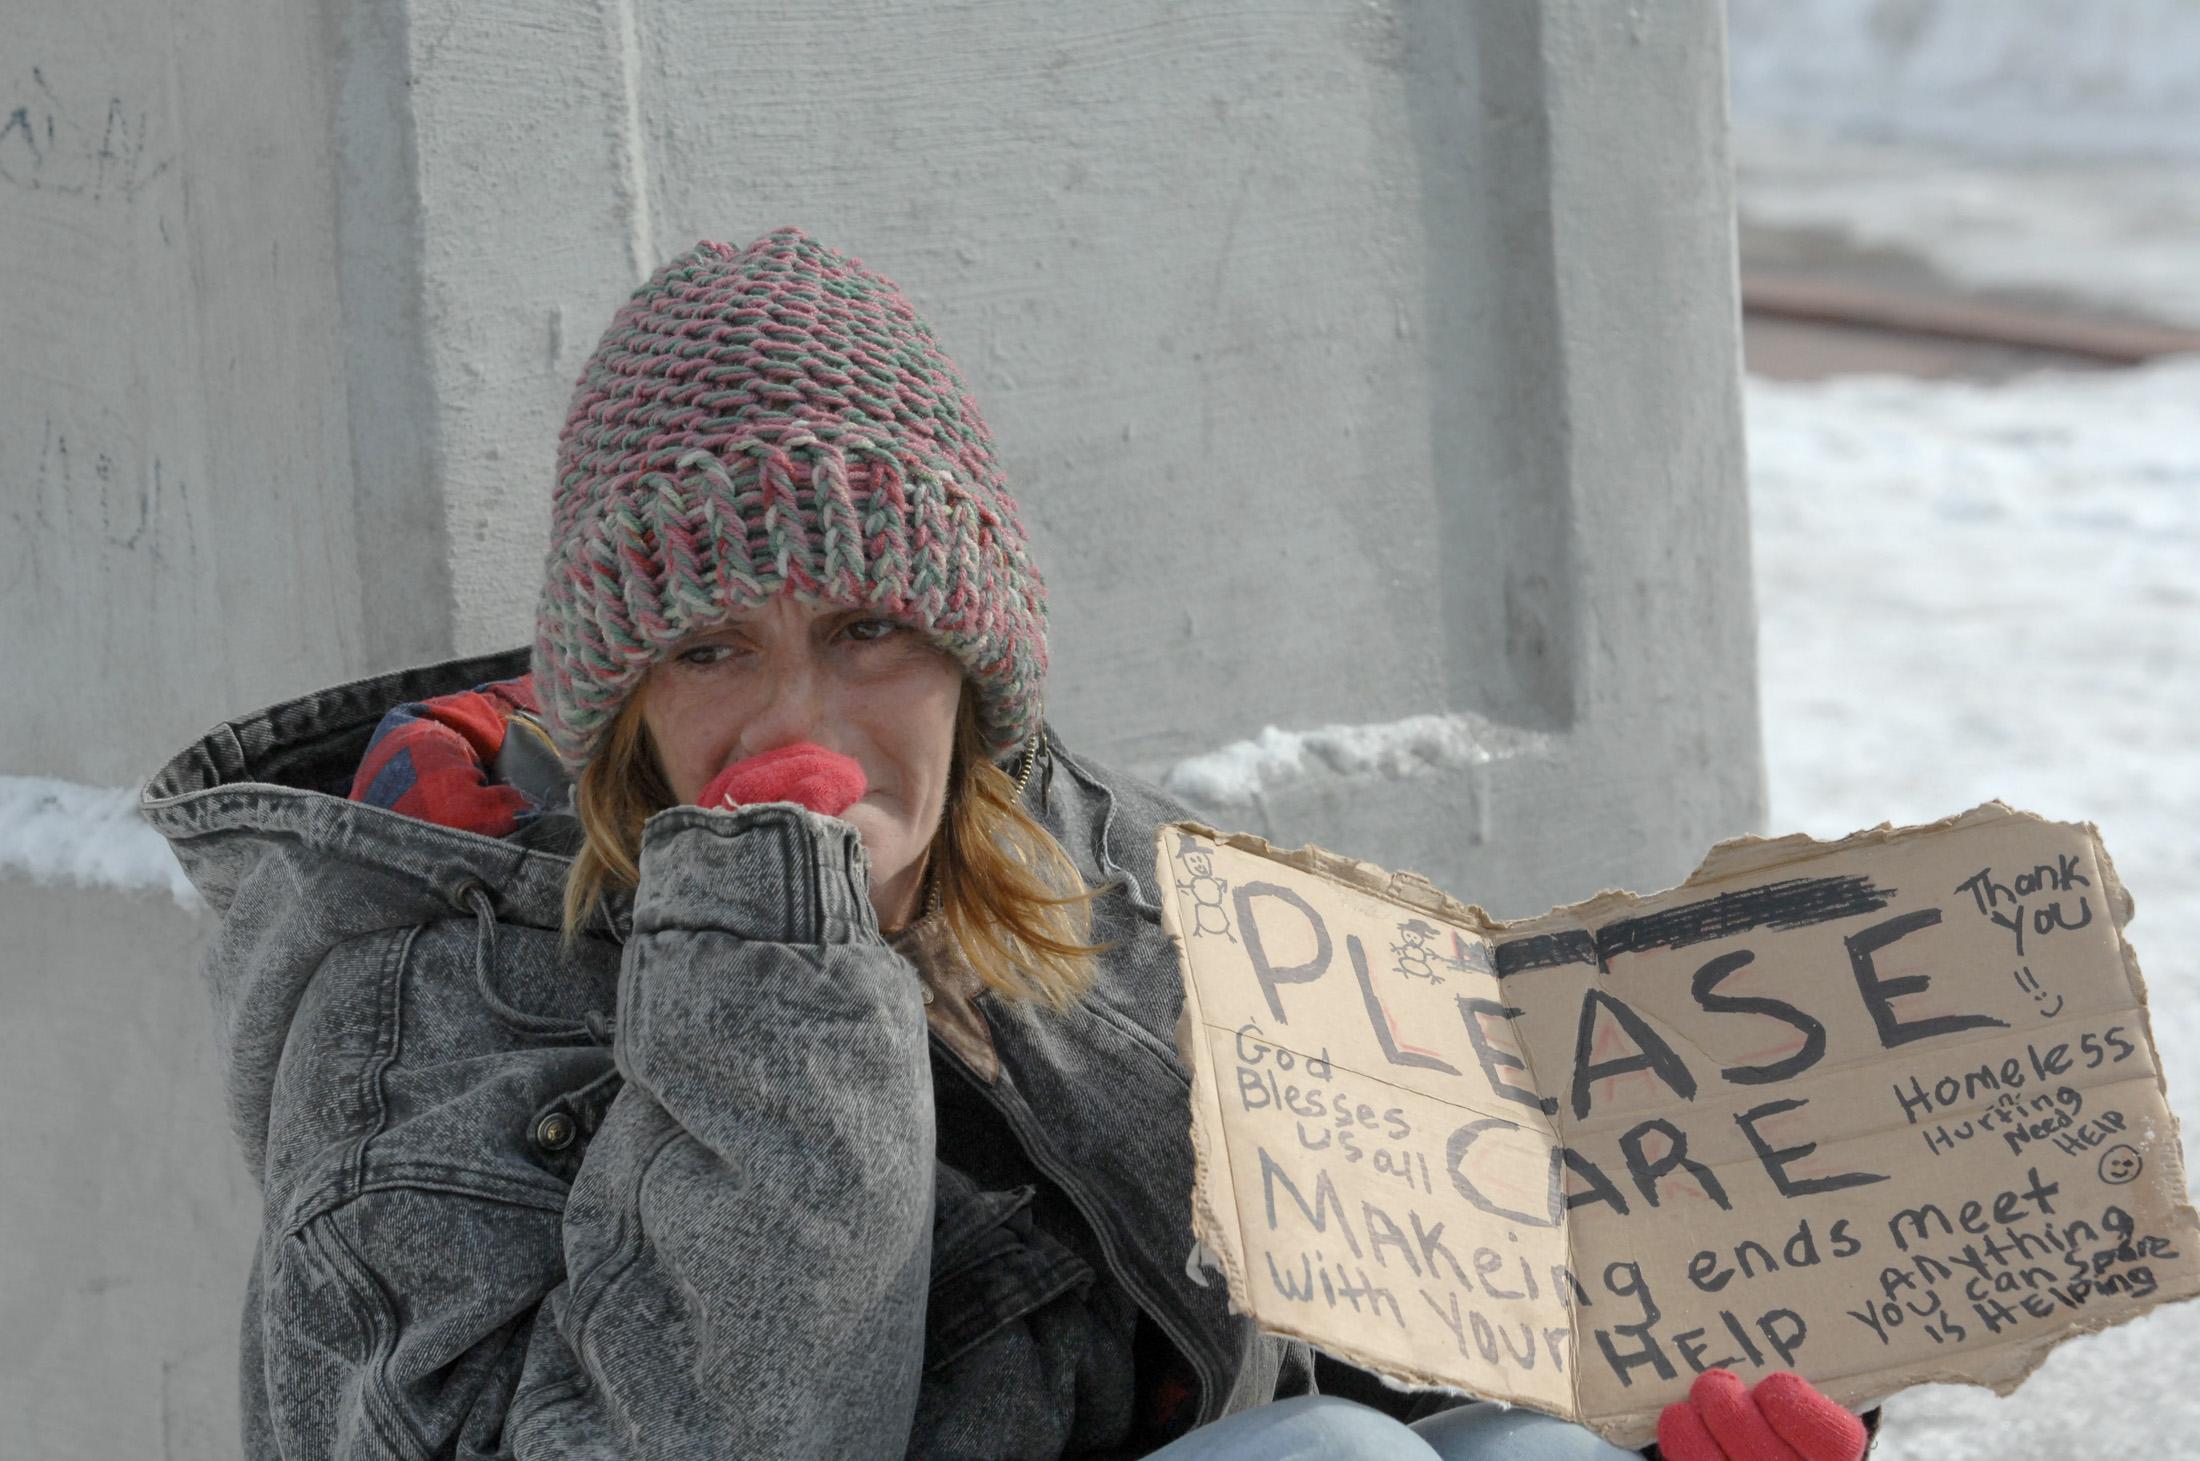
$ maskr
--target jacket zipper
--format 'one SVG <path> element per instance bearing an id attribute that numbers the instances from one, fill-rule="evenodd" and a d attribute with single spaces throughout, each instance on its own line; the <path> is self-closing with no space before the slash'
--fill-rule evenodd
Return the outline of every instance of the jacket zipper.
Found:
<path id="1" fill-rule="evenodd" d="M 997 1098 L 991 1090 L 936 1033 L 928 1035 L 934 1050 L 943 1054 L 954 1069 L 1004 1119 L 1036 1167 L 1063 1192 L 1091 1230 L 1119 1280 L 1145 1313 L 1189 1361 L 1201 1386 L 1201 1406 L 1195 1426 L 1210 1423 L 1222 1402 L 1222 1390 L 1200 1349 L 1187 1338 L 1141 1284 L 1123 1260 L 1110 1225 L 1104 1223 L 1063 1166 L 1055 1160 L 1051 1148 L 1009 1104 Z"/>

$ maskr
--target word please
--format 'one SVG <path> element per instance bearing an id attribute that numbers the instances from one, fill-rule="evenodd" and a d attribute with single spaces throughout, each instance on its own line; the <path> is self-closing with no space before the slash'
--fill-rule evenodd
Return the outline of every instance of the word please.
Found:
<path id="1" fill-rule="evenodd" d="M 1496 1097 L 1555 1114 L 1560 1100 L 1523 1083 L 1527 1062 L 1492 1035 L 1524 1011 L 1489 998 L 1458 996 L 1455 1001 L 1468 1049 L 1447 1055 L 1404 1043 L 1374 986 L 1364 948 L 1356 935 L 1345 936 L 1345 955 L 1377 1046 L 1388 1065 L 1459 1075 L 1462 1061 L 1472 1059 Z M 1645 1071 L 1683 1099 L 1695 1099 L 1699 1080 L 1685 1059 L 1641 1014 L 1597 982 L 1584 986 L 1578 1010 L 1568 1100 L 1576 1119 L 1590 1115 L 1598 1081 Z M 1232 890 L 1245 950 L 1275 1024 L 1288 1025 L 1287 992 L 1327 977 L 1335 960 L 1333 939 L 1321 914 L 1293 889 L 1276 884 L 1250 881 Z M 1983 1013 L 1941 1013 L 1905 1019 L 1895 1001 L 1926 992 L 1931 982 L 1926 974 L 1885 975 L 1877 968 L 1876 957 L 1890 945 L 1941 922 L 1941 910 L 1931 907 L 1894 916 L 1843 937 L 1854 986 L 1883 1049 L 1982 1027 L 2007 1027 L 2007 1022 Z M 1721 985 L 1755 960 L 1754 952 L 1739 948 L 1704 962 L 1690 980 L 1690 997 L 1706 1014 L 1768 1017 L 1791 1027 L 1800 1038 L 1799 1048 L 1774 1060 L 1725 1066 L 1716 1075 L 1731 1086 L 1755 1086 L 1785 1082 L 1815 1067 L 1827 1054 L 1827 1029 L 1819 1019 L 1784 998 L 1723 992 Z M 1300 963 L 1280 967 L 1269 955 L 1285 919 L 1300 921 L 1314 952 Z M 1608 1032 L 1624 1037 L 1625 1049 L 1599 1056 L 1609 1045 Z"/>

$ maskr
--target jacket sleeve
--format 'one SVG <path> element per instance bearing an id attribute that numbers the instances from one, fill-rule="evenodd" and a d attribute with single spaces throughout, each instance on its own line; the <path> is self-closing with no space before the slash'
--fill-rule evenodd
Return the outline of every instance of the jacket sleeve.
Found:
<path id="1" fill-rule="evenodd" d="M 436 1458 L 840 1457 L 902 1454 L 913 1424 L 924 1348 L 934 1182 L 932 1097 L 919 981 L 877 933 L 854 829 L 785 805 L 726 813 L 679 807 L 646 828 L 634 924 L 621 967 L 615 1059 L 624 1081 L 565 1190 L 462 1170 L 487 1161 L 484 1131 L 542 1098 L 523 1061 L 484 1055 L 450 1098 L 397 1119 L 447 1128 L 449 1162 L 389 1166 L 263 1237 L 245 1379 L 251 1455 Z M 369 971 L 391 961 L 365 952 L 322 983 L 362 1006 L 380 995 Z M 287 1110 L 320 1110 L 353 1086 L 302 1068 Z M 326 1147 L 356 1164 L 356 1146 Z"/>
<path id="2" fill-rule="evenodd" d="M 777 804 L 729 813 L 682 807 L 656 816 L 645 831 L 634 925 L 621 973 L 616 1059 L 626 1082 L 582 1164 L 563 1220 L 567 1283 L 543 1306 L 515 1405 L 513 1451 L 518 1457 L 587 1454 L 608 1443 L 619 1456 L 834 1457 L 901 1454 L 911 1430 L 922 1363 L 932 1220 L 934 1145 L 931 1087 L 919 981 L 878 936 L 858 837 L 846 824 Z"/>

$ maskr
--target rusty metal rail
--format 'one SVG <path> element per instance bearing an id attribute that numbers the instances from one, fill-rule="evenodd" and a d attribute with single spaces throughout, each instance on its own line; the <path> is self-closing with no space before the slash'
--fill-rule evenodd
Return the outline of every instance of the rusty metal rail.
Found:
<path id="1" fill-rule="evenodd" d="M 2135 365 L 2167 355 L 2200 351 L 2200 331 L 2142 322 L 2101 320 L 1999 299 L 1957 299 L 1779 273 L 1744 272 L 1740 282 L 1744 314 L 1765 318 L 2064 355 L 2115 365 Z"/>

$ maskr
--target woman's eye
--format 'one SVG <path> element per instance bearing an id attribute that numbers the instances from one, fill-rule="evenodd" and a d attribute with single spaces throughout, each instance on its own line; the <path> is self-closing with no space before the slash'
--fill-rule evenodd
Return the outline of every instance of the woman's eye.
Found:
<path id="1" fill-rule="evenodd" d="M 853 620 L 845 629 L 850 637 L 860 642 L 874 642 L 890 637 L 902 627 L 894 620 L 879 618 Z"/>
<path id="2" fill-rule="evenodd" d="M 679 663 L 696 667 L 707 667 L 723 662 L 731 653 L 730 647 L 722 644 L 704 644 L 690 647 L 679 652 L 674 656 Z"/>

